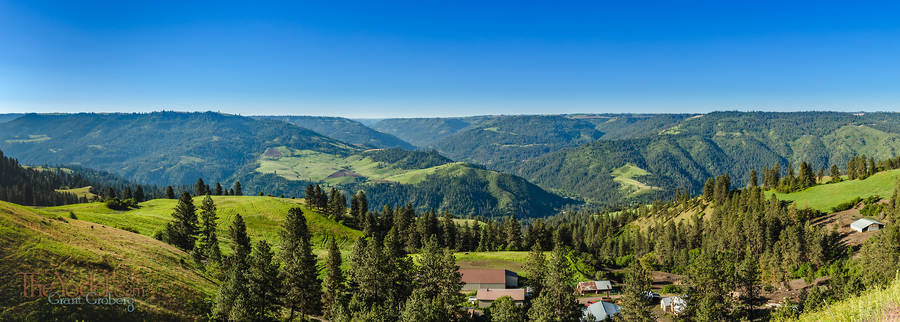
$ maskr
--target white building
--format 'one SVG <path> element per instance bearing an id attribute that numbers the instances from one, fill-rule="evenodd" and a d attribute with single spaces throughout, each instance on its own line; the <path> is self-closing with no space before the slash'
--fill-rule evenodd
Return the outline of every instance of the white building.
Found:
<path id="1" fill-rule="evenodd" d="M 884 227 L 884 224 L 872 219 L 863 218 L 853 222 L 850 226 L 854 230 L 858 232 L 862 232 L 873 231 L 879 230 Z"/>
<path id="2" fill-rule="evenodd" d="M 682 313 L 686 309 L 687 305 L 686 301 L 682 297 L 678 296 L 673 296 L 669 297 L 665 297 L 661 298 L 660 303 L 661 307 L 664 312 L 676 314 L 676 315 Z"/>

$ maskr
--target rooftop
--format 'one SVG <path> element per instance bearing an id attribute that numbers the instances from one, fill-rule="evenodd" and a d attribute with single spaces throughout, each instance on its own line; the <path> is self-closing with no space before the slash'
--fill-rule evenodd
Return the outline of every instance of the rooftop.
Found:
<path id="1" fill-rule="evenodd" d="M 475 269 L 460 269 L 461 278 L 462 282 L 469 284 L 506 284 L 506 275 L 516 275 L 516 273 L 506 270 L 497 270 Z"/>
<path id="2" fill-rule="evenodd" d="M 478 290 L 476 297 L 479 300 L 484 300 L 493 301 L 498 299 L 504 296 L 508 296 L 515 301 L 525 301 L 525 289 L 496 289 L 484 288 Z"/>

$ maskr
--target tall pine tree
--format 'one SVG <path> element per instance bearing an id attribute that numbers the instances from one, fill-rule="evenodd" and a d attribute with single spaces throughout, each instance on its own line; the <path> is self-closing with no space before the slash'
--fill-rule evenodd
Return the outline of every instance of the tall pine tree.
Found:
<path id="1" fill-rule="evenodd" d="M 282 261 L 284 266 L 283 271 L 284 295 L 291 300 L 286 304 L 290 312 L 290 320 L 294 317 L 295 311 L 299 311 L 305 315 L 314 315 L 319 314 L 321 307 L 321 282 L 318 278 L 316 266 L 316 257 L 312 252 L 311 237 L 306 220 L 300 208 L 290 208 L 283 224 L 281 235 Z"/>

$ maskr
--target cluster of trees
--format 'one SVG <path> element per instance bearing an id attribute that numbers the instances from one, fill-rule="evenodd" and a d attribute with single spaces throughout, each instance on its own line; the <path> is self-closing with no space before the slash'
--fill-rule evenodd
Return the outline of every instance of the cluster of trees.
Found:
<path id="1" fill-rule="evenodd" d="M 812 166 L 804 160 L 801 164 L 796 175 L 793 166 L 787 165 L 787 173 L 782 177 L 781 172 L 781 168 L 779 164 L 775 164 L 772 168 L 764 168 L 763 173 L 763 186 L 768 189 L 774 189 L 779 192 L 784 193 L 788 193 L 802 190 L 815 185 L 824 175 L 824 169 L 820 169 L 818 174 L 814 173 Z M 750 176 L 750 185 L 756 186 L 757 175 L 755 170 L 752 170 Z M 833 166 L 832 171 L 837 170 Z"/>
<path id="2" fill-rule="evenodd" d="M 875 163 L 874 158 L 869 158 L 867 159 L 865 155 L 861 155 L 850 159 L 847 166 L 847 172 L 849 179 L 853 180 L 856 179 L 865 179 L 870 176 L 876 173 L 877 169 Z"/>
<path id="3" fill-rule="evenodd" d="M 216 230 L 218 217 L 215 204 L 211 197 L 207 194 L 202 201 L 199 213 L 194 204 L 191 194 L 183 191 L 172 213 L 173 220 L 166 225 L 162 231 L 158 232 L 155 237 L 189 253 L 199 262 L 206 260 L 215 264 L 221 264 L 222 257 Z"/>
<path id="4" fill-rule="evenodd" d="M 311 184 L 307 186 L 305 195 L 307 205 L 316 210 L 327 215 L 333 219 L 338 219 L 343 218 L 347 210 L 347 200 L 342 192 L 333 187 L 328 194 L 318 184 L 314 185 Z M 351 211 L 349 224 L 354 227 L 358 227 L 359 219 L 363 217 L 358 217 L 360 211 Z M 356 203 L 359 196 L 355 195 L 352 198 Z M 362 199 L 365 200 L 365 195 L 362 195 Z"/>
<path id="5" fill-rule="evenodd" d="M 216 182 L 214 190 L 210 188 L 210 186 L 204 182 L 202 178 L 198 178 L 193 188 L 193 195 L 196 196 L 213 195 L 220 196 L 224 195 L 231 196 L 239 196 L 243 195 L 241 183 L 237 180 L 233 187 L 227 190 L 225 190 L 219 182 Z M 174 190 L 169 186 L 166 190 L 167 197 L 170 199 L 174 199 Z M 170 190 L 173 194 L 169 195 Z"/>

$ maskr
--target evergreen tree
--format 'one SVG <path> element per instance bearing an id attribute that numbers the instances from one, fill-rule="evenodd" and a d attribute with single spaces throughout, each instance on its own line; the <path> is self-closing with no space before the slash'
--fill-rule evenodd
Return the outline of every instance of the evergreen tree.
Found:
<path id="1" fill-rule="evenodd" d="M 526 278 L 524 285 L 530 287 L 533 289 L 534 294 L 539 295 L 543 289 L 544 281 L 544 274 L 546 271 L 546 259 L 540 245 L 535 244 L 529 253 L 528 259 L 523 268 Z"/>
<path id="2" fill-rule="evenodd" d="M 146 197 L 143 189 L 142 186 L 138 185 L 136 188 L 134 195 L 134 198 L 136 202 L 141 203 L 139 202 L 144 202 Z"/>
<path id="3" fill-rule="evenodd" d="M 266 241 L 262 240 L 257 242 L 256 246 L 249 261 L 248 287 L 250 315 L 254 321 L 277 320 L 282 297 L 280 292 L 282 287 L 279 277 L 279 263 L 273 260 L 274 254 Z"/>
<path id="4" fill-rule="evenodd" d="M 179 248 L 186 251 L 190 251 L 194 249 L 196 237 L 199 225 L 195 207 L 190 194 L 186 192 L 183 192 L 172 214 L 173 220 L 171 223 L 171 230 L 166 231 L 168 234 L 167 239 L 170 243 Z"/>
<path id="5" fill-rule="evenodd" d="M 432 303 L 440 308 L 447 317 L 455 316 L 457 303 L 461 302 L 462 298 L 460 291 L 462 287 L 461 276 L 453 253 L 447 249 L 441 250 L 436 236 L 432 236 L 425 244 L 420 257 L 418 271 L 415 277 L 415 283 L 414 296 L 418 291 L 426 299 L 431 299 Z"/>
<path id="6" fill-rule="evenodd" d="M 207 194 L 207 187 L 202 178 L 198 178 L 198 179 L 194 186 L 194 195 L 197 196 L 201 196 Z"/>
<path id="7" fill-rule="evenodd" d="M 573 276 L 565 252 L 558 245 L 554 250 L 549 262 L 544 273 L 544 287 L 540 294 L 534 301 L 528 312 L 528 318 L 532 321 L 580 321 L 582 316 L 583 306 L 578 303 L 573 293 L 571 286 Z"/>
<path id="8" fill-rule="evenodd" d="M 750 187 L 754 187 L 758 186 L 758 181 L 757 183 L 758 177 L 756 170 L 751 170 L 750 175 L 750 180 L 749 185 Z"/>
<path id="9" fill-rule="evenodd" d="M 304 314 L 314 315 L 319 313 L 321 306 L 321 282 L 318 278 L 316 266 L 316 258 L 312 251 L 311 238 L 305 218 L 300 208 L 290 208 L 282 227 L 281 237 L 282 259 L 283 265 L 282 278 L 284 285 L 284 294 L 289 300 L 286 307 L 290 310 L 290 319 L 293 319 L 294 311 L 297 310 Z"/>
<path id="10" fill-rule="evenodd" d="M 166 191 L 166 198 L 169 199 L 176 199 L 175 194 L 173 189 L 172 186 L 167 186 Z"/>
<path id="11" fill-rule="evenodd" d="M 714 196 L 713 196 L 715 184 L 715 180 L 712 178 L 708 178 L 703 188 L 703 198 L 707 201 L 712 201 Z"/>
<path id="12" fill-rule="evenodd" d="M 369 207 L 366 194 L 362 191 L 357 192 L 358 212 L 359 213 L 355 214 L 356 218 L 360 218 L 360 219 L 364 218 L 364 215 L 369 212 Z"/>
<path id="13" fill-rule="evenodd" d="M 525 322 L 525 317 L 521 308 L 517 305 L 514 302 L 509 296 L 502 296 L 493 302 L 487 312 L 489 317 L 489 320 L 495 322 Z"/>
<path id="14" fill-rule="evenodd" d="M 342 219 L 346 212 L 346 199 L 343 194 L 333 187 L 331 190 L 331 196 L 329 202 L 329 212 L 333 219 L 338 220 Z"/>
<path id="15" fill-rule="evenodd" d="M 198 251 L 201 256 L 207 258 L 215 263 L 219 263 L 221 259 L 221 253 L 216 232 L 217 226 L 217 214 L 216 207 L 211 197 L 208 194 L 203 200 L 200 210 L 200 216 L 199 236 Z"/>
<path id="16" fill-rule="evenodd" d="M 130 187 L 127 186 L 123 188 L 123 195 L 122 199 L 132 199 L 133 197 L 133 193 Z"/>
<path id="17" fill-rule="evenodd" d="M 513 251 L 519 250 L 521 242 L 521 227 L 519 223 L 514 216 L 508 216 L 504 224 L 505 242 L 505 246 L 506 250 Z"/>
<path id="18" fill-rule="evenodd" d="M 234 191 L 232 194 L 232 195 L 237 196 L 242 196 L 242 187 L 240 182 L 238 181 L 236 181 L 234 185 Z"/>
<path id="19" fill-rule="evenodd" d="M 443 215 L 442 227 L 443 229 L 443 234 L 444 239 L 443 244 L 446 248 L 455 249 L 457 244 L 457 227 L 454 221 L 451 213 L 445 211 Z"/>
<path id="20" fill-rule="evenodd" d="M 650 289 L 652 280 L 649 271 L 642 266 L 638 261 L 632 261 L 627 270 L 625 279 L 624 294 L 621 300 L 621 309 L 620 313 L 623 321 L 654 321 L 656 320 L 647 306 L 645 295 Z"/>
<path id="21" fill-rule="evenodd" d="M 840 181 L 840 171 L 837 165 L 832 164 L 830 171 L 831 180 L 834 182 Z"/>
<path id="22" fill-rule="evenodd" d="M 216 320 L 245 321 L 252 320 L 252 301 L 248 286 L 249 279 L 246 272 L 249 268 L 249 258 L 251 251 L 250 240 L 246 230 L 246 226 L 240 214 L 238 214 L 229 228 L 229 237 L 233 242 L 232 246 L 233 254 L 228 257 L 228 272 L 227 277 L 219 291 L 212 313 Z"/>
<path id="23" fill-rule="evenodd" d="M 335 239 L 332 237 L 328 243 L 328 252 L 326 262 L 326 274 L 323 283 L 323 309 L 325 317 L 331 319 L 335 319 L 334 312 L 336 306 L 343 306 L 342 300 L 345 284 L 345 279 L 341 268 L 342 258 Z"/>
<path id="24" fill-rule="evenodd" d="M 223 195 L 223 188 L 219 182 L 216 182 L 215 187 L 214 195 L 219 196 Z"/>

